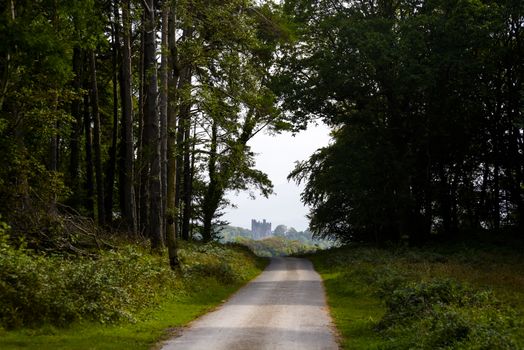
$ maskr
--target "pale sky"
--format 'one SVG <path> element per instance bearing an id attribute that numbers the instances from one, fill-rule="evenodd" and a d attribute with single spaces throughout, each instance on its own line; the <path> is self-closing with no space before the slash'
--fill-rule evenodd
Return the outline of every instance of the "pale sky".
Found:
<path id="1" fill-rule="evenodd" d="M 242 192 L 238 194 L 231 193 L 227 196 L 238 208 L 227 208 L 222 219 L 229 221 L 231 225 L 251 229 L 251 219 L 256 219 L 260 221 L 264 219 L 272 223 L 273 230 L 278 224 L 283 224 L 301 231 L 308 227 L 308 221 L 306 217 L 308 210 L 300 201 L 300 195 L 303 185 L 298 186 L 292 181 L 288 182 L 287 177 L 294 167 L 296 162 L 308 159 L 311 154 L 319 148 L 328 144 L 330 138 L 328 127 L 323 124 L 316 126 L 311 124 L 308 129 L 294 136 L 290 133 L 284 133 L 276 135 L 271 135 L 262 132 L 258 134 L 248 143 L 255 155 L 257 169 L 265 172 L 273 183 L 275 193 L 267 199 L 257 193 L 254 200 L 250 199 L 248 193 Z"/>

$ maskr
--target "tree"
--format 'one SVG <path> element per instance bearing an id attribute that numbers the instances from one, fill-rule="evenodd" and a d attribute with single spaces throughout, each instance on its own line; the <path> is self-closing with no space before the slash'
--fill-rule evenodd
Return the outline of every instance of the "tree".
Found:
<path id="1" fill-rule="evenodd" d="M 93 133 L 94 163 L 95 170 L 97 202 L 97 217 L 99 224 L 104 225 L 105 221 L 104 186 L 102 169 L 101 138 L 99 106 L 99 102 L 97 81 L 96 58 L 95 52 L 91 50 L 88 58 L 90 66 L 90 80 L 91 84 L 90 97 L 93 126 L 94 124 Z"/>
<path id="2" fill-rule="evenodd" d="M 266 127 L 278 124 L 280 117 L 279 111 L 275 106 L 276 98 L 268 83 L 275 50 L 284 36 L 281 31 L 276 10 L 270 6 L 246 6 L 243 2 L 231 1 L 222 4 L 217 4 L 215 9 L 210 9 L 211 14 L 203 20 L 198 18 L 195 22 L 194 31 L 200 35 L 194 40 L 198 47 L 203 47 L 204 55 L 195 60 L 204 63 L 195 68 L 195 80 L 199 83 L 194 87 L 195 104 L 200 115 L 199 124 L 204 128 L 197 152 L 201 153 L 200 165 L 207 173 L 207 177 L 198 179 L 198 217 L 202 225 L 201 235 L 205 241 L 213 239 L 216 234 L 214 227 L 219 226 L 220 209 L 227 205 L 224 196 L 227 191 L 254 188 L 266 196 L 271 193 L 272 186 L 267 176 L 254 168 L 253 155 L 249 148 L 248 143 L 251 138 Z M 224 16 L 228 16 L 227 26 L 224 26 Z M 241 11 L 232 10 L 240 7 Z"/>
<path id="3" fill-rule="evenodd" d="M 148 231 L 154 250 L 163 246 L 163 237 L 161 213 L 162 197 L 160 159 L 160 143 L 159 120 L 157 98 L 158 92 L 157 75 L 156 52 L 156 34 L 155 1 L 153 0 L 143 1 L 144 9 L 144 29 L 145 33 L 144 38 L 144 70 L 145 74 L 144 89 L 145 94 L 144 111 L 144 135 L 142 148 L 143 158 L 145 161 L 145 173 L 147 174 L 149 187 L 149 203 L 146 204 L 148 208 Z"/>
<path id="4" fill-rule="evenodd" d="M 276 226 L 274 230 L 274 235 L 281 236 L 285 236 L 285 234 L 288 230 L 287 226 L 285 225 L 279 224 L 281 225 Z"/>
<path id="5" fill-rule="evenodd" d="M 176 7 L 164 8 L 168 13 L 168 49 L 169 53 L 168 62 L 168 92 L 167 121 L 167 143 L 166 148 L 168 162 L 166 172 L 167 179 L 166 200 L 166 241 L 168 250 L 170 266 L 174 268 L 179 265 L 177 253 L 177 240 L 176 209 L 177 198 L 175 197 L 176 189 L 176 141 L 176 130 L 177 126 L 176 113 L 177 88 L 178 78 L 176 66 L 177 54 L 176 29 Z"/>
<path id="6" fill-rule="evenodd" d="M 269 76 L 281 35 L 275 7 L 242 0 L 229 0 L 224 2 L 186 1 L 75 0 L 63 2 L 44 1 L 36 3 L 9 1 L 0 18 L 0 33 L 5 39 L 0 46 L 0 157 L 7 167 L 0 170 L 0 213 L 20 235 L 29 237 L 35 232 L 32 247 L 53 241 L 74 243 L 75 235 L 67 235 L 63 217 L 86 216 L 108 229 L 123 231 L 132 236 L 139 232 L 148 235 L 154 249 L 162 247 L 164 235 L 168 243 L 170 263 L 174 268 L 177 264 L 177 234 L 189 240 L 197 224 L 203 226 L 206 240 L 213 239 L 214 226 L 226 202 L 223 197 L 228 190 L 257 189 L 267 196 L 272 189 L 266 175 L 255 169 L 248 141 L 265 127 L 277 125 L 280 115 L 275 105 L 276 98 L 269 85 Z M 157 34 L 161 28 L 162 49 L 157 51 Z M 52 226 L 52 234 L 65 235 L 55 240 L 47 230 Z M 27 220 L 27 213 L 35 211 L 35 220 Z M 157 70 L 159 52 L 162 61 Z"/>
<path id="7" fill-rule="evenodd" d="M 285 6 L 289 14 L 297 21 L 299 44 L 289 48 L 281 58 L 279 78 L 275 80 L 291 121 L 298 130 L 312 119 L 321 118 L 335 129 L 333 144 L 320 150 L 307 161 L 299 165 L 290 177 L 307 183 L 302 200 L 313 207 L 310 215 L 312 231 L 323 237 L 336 237 L 346 241 L 368 241 L 377 242 L 407 240 L 416 245 L 437 237 L 448 239 L 474 229 L 519 226 L 518 211 L 522 196 L 518 194 L 516 176 L 509 175 L 505 190 L 501 184 L 502 168 L 509 174 L 521 174 L 522 164 L 505 161 L 501 149 L 514 142 L 515 121 L 523 117 L 503 110 L 510 103 L 503 97 L 508 86 L 522 88 L 515 80 L 506 85 L 500 82 L 518 71 L 513 59 L 506 60 L 502 50 L 521 58 L 512 44 L 522 41 L 520 31 L 510 30 L 512 18 L 522 18 L 522 6 L 471 1 L 392 2 L 342 1 L 287 1 Z M 505 202 L 502 197 L 514 199 Z"/>
<path id="8" fill-rule="evenodd" d="M 137 232 L 137 227 L 134 178 L 134 148 L 133 125 L 133 99 L 131 81 L 132 77 L 131 66 L 131 33 L 130 10 L 130 0 L 123 0 L 121 4 L 122 18 L 122 61 L 120 75 L 120 87 L 122 111 L 121 128 L 121 133 L 122 139 L 120 145 L 121 158 L 120 167 L 120 206 L 123 219 L 128 229 L 133 233 Z"/>

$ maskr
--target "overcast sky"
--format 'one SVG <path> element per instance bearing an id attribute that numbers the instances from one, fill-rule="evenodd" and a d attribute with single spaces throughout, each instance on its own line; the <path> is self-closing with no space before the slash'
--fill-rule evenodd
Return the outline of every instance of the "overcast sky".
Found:
<path id="1" fill-rule="evenodd" d="M 229 192 L 228 197 L 238 208 L 228 208 L 223 218 L 233 226 L 237 226 L 247 228 L 251 227 L 251 219 L 261 220 L 265 219 L 273 224 L 273 229 L 279 224 L 283 224 L 301 231 L 307 228 L 308 222 L 305 216 L 309 210 L 300 202 L 300 194 L 302 187 L 297 186 L 294 182 L 288 182 L 287 176 L 295 166 L 295 162 L 307 159 L 315 150 L 328 144 L 329 140 L 329 129 L 324 124 L 316 126 L 311 125 L 308 129 L 294 136 L 290 132 L 277 135 L 270 135 L 266 133 L 258 133 L 249 143 L 252 149 L 256 154 L 256 168 L 267 173 L 273 184 L 275 193 L 267 199 L 257 193 L 254 200 L 249 198 L 248 193 L 241 192 L 237 194 Z"/>

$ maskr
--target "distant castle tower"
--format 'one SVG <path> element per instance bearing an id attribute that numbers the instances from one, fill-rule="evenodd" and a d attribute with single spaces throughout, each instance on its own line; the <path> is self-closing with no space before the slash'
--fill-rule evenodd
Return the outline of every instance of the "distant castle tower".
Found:
<path id="1" fill-rule="evenodd" d="M 251 229 L 253 236 L 254 239 L 259 239 L 271 236 L 272 231 L 271 228 L 271 223 L 266 221 L 264 218 L 262 222 L 258 222 L 257 220 L 253 219 L 251 221 Z"/>

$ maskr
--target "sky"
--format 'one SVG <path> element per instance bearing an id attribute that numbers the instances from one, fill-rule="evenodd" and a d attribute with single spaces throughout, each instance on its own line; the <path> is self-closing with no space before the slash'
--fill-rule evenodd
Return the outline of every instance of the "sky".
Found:
<path id="1" fill-rule="evenodd" d="M 233 226 L 251 229 L 251 219 L 256 219 L 260 222 L 263 218 L 272 223 L 273 230 L 278 224 L 283 224 L 301 231 L 308 227 L 308 221 L 306 217 L 308 210 L 300 201 L 300 195 L 303 185 L 298 186 L 294 181 L 288 181 L 287 176 L 295 168 L 295 162 L 308 159 L 311 154 L 319 148 L 328 144 L 330 139 L 328 127 L 322 124 L 316 126 L 311 124 L 307 130 L 299 133 L 294 136 L 290 133 L 285 133 L 274 135 L 262 132 L 258 134 L 248 143 L 255 154 L 256 168 L 266 173 L 274 185 L 274 194 L 267 199 L 258 193 L 254 193 L 256 197 L 254 200 L 249 197 L 248 192 L 235 193 L 231 192 L 227 194 L 228 199 L 238 208 L 228 207 L 222 219 L 227 221 Z"/>

